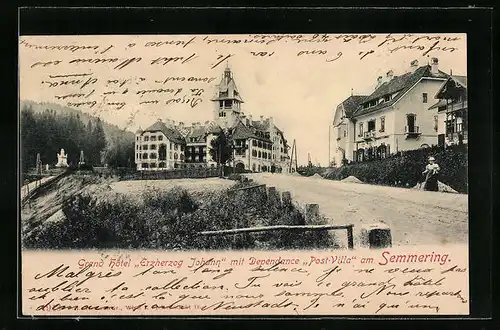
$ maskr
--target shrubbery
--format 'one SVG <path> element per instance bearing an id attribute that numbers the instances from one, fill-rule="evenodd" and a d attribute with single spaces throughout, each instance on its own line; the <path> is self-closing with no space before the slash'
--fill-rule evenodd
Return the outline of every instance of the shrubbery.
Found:
<path id="1" fill-rule="evenodd" d="M 448 185 L 457 191 L 463 193 L 467 193 L 468 182 L 467 179 L 467 166 L 468 166 L 466 146 L 456 146 L 445 148 L 437 147 L 426 148 L 397 153 L 385 159 L 375 160 L 349 164 L 335 169 L 330 169 L 323 175 L 329 179 L 341 180 L 349 176 L 354 176 L 362 181 L 367 183 L 405 187 L 412 187 L 423 180 L 422 172 L 425 168 L 429 156 L 434 156 L 441 169 L 438 180 Z"/>
<path id="2" fill-rule="evenodd" d="M 242 194 L 221 192 L 208 195 L 202 200 L 196 200 L 185 190 L 178 188 L 169 191 L 151 190 L 143 194 L 139 201 L 125 195 L 111 194 L 104 199 L 88 194 L 78 194 L 64 202 L 62 210 L 65 216 L 65 221 L 45 223 L 33 229 L 23 241 L 26 248 L 135 248 L 179 250 L 198 249 L 234 249 L 259 248 L 266 249 L 299 248 L 326 248 L 334 246 L 331 236 L 326 232 L 286 233 L 279 232 L 247 235 L 221 236 L 200 236 L 198 232 L 247 227 L 286 224 L 304 224 L 304 218 L 294 207 L 276 205 L 267 200 L 266 194 L 256 189 L 249 189 Z"/>

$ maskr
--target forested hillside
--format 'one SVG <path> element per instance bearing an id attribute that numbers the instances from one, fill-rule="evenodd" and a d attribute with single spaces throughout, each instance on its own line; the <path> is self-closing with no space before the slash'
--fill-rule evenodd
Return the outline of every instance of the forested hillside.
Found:
<path id="1" fill-rule="evenodd" d="M 134 134 L 77 110 L 50 103 L 38 103 L 30 101 L 21 101 L 21 165 L 24 172 L 36 166 L 36 154 L 40 153 L 42 163 L 52 166 L 57 162 L 57 153 L 63 148 L 68 155 L 68 164 L 78 164 L 80 151 L 84 151 L 86 162 L 95 166 L 106 163 L 112 167 L 126 167 L 134 165 Z"/>

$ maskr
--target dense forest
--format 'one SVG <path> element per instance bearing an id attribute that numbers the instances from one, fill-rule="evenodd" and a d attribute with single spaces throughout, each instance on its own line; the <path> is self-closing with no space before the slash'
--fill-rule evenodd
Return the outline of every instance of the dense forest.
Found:
<path id="1" fill-rule="evenodd" d="M 38 103 L 26 102 L 21 105 L 21 165 L 24 173 L 35 167 L 37 154 L 40 153 L 40 157 L 43 164 L 55 165 L 57 161 L 57 153 L 63 148 L 68 156 L 68 164 L 78 165 L 81 150 L 83 150 L 86 164 L 96 166 L 107 164 L 111 167 L 130 167 L 134 165 L 134 134 L 130 132 L 121 130 L 117 127 L 105 123 L 98 118 L 87 115 L 73 109 L 47 106 L 42 110 Z"/>

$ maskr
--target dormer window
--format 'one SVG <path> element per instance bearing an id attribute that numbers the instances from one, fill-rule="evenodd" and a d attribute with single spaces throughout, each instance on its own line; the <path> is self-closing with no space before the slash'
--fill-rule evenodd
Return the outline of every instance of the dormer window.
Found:
<path id="1" fill-rule="evenodd" d="M 384 102 L 387 102 L 391 100 L 391 95 L 388 95 L 384 96 Z"/>
<path id="2" fill-rule="evenodd" d="M 233 103 L 233 101 L 231 100 L 225 100 L 224 103 L 224 108 L 231 108 Z"/>

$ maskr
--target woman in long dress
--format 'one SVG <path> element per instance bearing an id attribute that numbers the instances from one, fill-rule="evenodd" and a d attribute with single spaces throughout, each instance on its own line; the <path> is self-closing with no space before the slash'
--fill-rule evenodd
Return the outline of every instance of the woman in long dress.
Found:
<path id="1" fill-rule="evenodd" d="M 424 188 L 424 190 L 429 191 L 438 191 L 438 174 L 440 170 L 440 169 L 439 165 L 435 162 L 435 158 L 433 157 L 429 157 L 429 162 L 426 167 L 424 172 L 421 174 L 425 175 Z"/>

